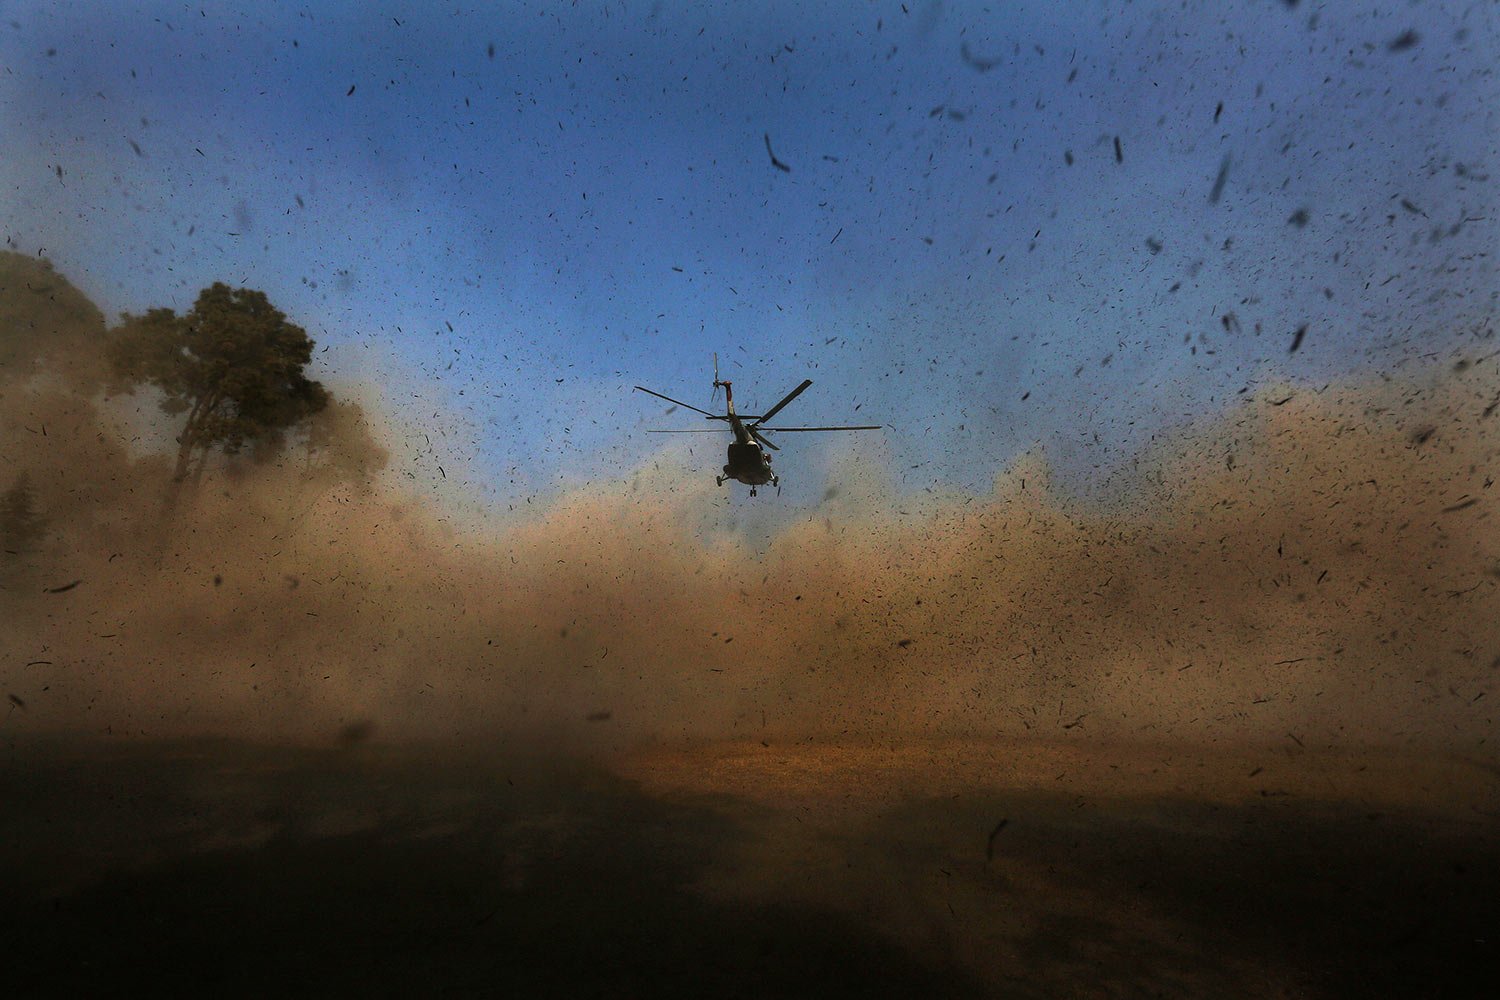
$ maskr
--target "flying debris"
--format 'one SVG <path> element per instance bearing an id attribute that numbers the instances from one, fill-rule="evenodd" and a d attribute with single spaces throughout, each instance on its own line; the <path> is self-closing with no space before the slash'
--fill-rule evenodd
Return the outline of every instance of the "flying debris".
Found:
<path id="1" fill-rule="evenodd" d="M 987 59 L 975 56 L 968 46 L 967 41 L 962 41 L 960 48 L 960 55 L 964 63 L 980 73 L 988 72 L 1000 64 L 1001 60 L 997 58 Z"/>
<path id="2" fill-rule="evenodd" d="M 1209 204 L 1217 204 L 1221 199 L 1231 165 L 1231 158 L 1227 153 L 1223 158 L 1218 172 L 1208 198 Z"/>
<path id="3" fill-rule="evenodd" d="M 349 748 L 368 741 L 374 733 L 375 727 L 373 720 L 361 719 L 349 722 L 340 728 L 337 734 L 338 743 L 344 747 Z"/>
<path id="4" fill-rule="evenodd" d="M 1387 49 L 1392 53 L 1404 51 L 1415 47 L 1420 41 L 1420 35 L 1414 30 L 1409 29 L 1388 42 Z"/>
<path id="5" fill-rule="evenodd" d="M 986 861 L 992 861 L 994 857 L 996 840 L 1008 825 L 1010 821 L 1008 817 L 1001 819 L 988 835 L 986 849 Z"/>
<path id="6" fill-rule="evenodd" d="M 789 165 L 779 160 L 775 155 L 772 149 L 768 133 L 764 133 L 763 136 L 766 148 L 771 162 L 774 167 L 784 172 L 790 173 L 791 169 Z"/>

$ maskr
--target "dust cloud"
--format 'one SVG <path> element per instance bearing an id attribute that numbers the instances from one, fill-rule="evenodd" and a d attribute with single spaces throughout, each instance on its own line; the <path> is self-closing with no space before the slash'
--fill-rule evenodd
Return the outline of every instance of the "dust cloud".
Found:
<path id="1" fill-rule="evenodd" d="M 1498 379 L 1491 350 L 1433 360 L 1385 375 L 1321 385 L 1262 382 L 1210 421 L 1184 427 L 1124 463 L 1098 498 L 1069 497 L 1051 484 L 1045 456 L 1030 453 L 997 474 L 990 495 L 899 499 L 875 468 L 860 500 L 847 488 L 761 545 L 703 523 L 710 486 L 659 491 L 630 479 L 569 491 L 492 530 L 466 530 L 383 471 L 388 442 L 379 413 L 341 404 L 276 454 L 238 457 L 209 472 L 169 524 L 159 518 L 170 466 L 158 445 L 171 437 L 148 394 L 105 397 L 102 314 L 49 266 L 12 254 L 0 262 L 0 491 L 24 483 L 43 530 L 0 563 L 0 676 L 12 699 L 7 731 L 226 736 L 278 741 L 454 740 L 480 748 L 554 742 L 570 749 L 621 749 L 661 740 L 972 735 L 1431 748 L 1489 757 L 1500 650 L 1500 546 L 1491 512 Z"/>

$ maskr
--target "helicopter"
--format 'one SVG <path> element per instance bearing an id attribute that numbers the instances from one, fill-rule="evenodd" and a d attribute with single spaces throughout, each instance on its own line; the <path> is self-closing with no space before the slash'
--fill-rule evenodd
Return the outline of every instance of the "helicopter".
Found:
<path id="1" fill-rule="evenodd" d="M 749 496 L 757 496 L 757 486 L 769 484 L 779 489 L 779 478 L 771 468 L 771 455 L 767 452 L 781 450 L 765 435 L 779 433 L 881 430 L 881 425 L 800 427 L 770 427 L 765 424 L 811 385 L 812 380 L 805 380 L 762 415 L 745 415 L 736 413 L 732 395 L 732 381 L 720 379 L 716 354 L 714 360 L 714 397 L 720 387 L 724 389 L 726 409 L 725 414 L 715 414 L 636 384 L 635 389 L 704 415 L 706 419 L 727 422 L 735 440 L 728 445 L 727 458 L 722 475 L 716 475 L 716 484 L 722 486 L 726 480 L 733 479 L 750 486 Z M 649 430 L 648 433 L 718 433 L 719 429 L 709 430 Z"/>

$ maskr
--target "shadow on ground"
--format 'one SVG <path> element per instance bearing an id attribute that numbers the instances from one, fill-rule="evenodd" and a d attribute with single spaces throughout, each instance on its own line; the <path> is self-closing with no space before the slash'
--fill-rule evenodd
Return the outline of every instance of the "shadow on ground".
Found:
<path id="1" fill-rule="evenodd" d="M 877 823 L 889 843 L 876 852 L 903 845 L 909 867 L 921 857 L 954 872 L 970 869 L 968 896 L 949 887 L 959 906 L 1009 908 L 1014 916 L 992 977 L 1014 995 L 1409 997 L 1493 996 L 1495 962 L 1500 953 L 1500 823 L 1356 809 L 1348 804 L 1286 799 L 1230 805 L 1167 799 L 1090 799 L 1055 793 L 1017 792 L 907 803 Z M 993 858 L 982 857 L 998 817 L 1010 820 L 994 839 Z M 969 832 L 964 845 L 952 841 L 953 830 Z"/>
<path id="2" fill-rule="evenodd" d="M 1500 928 L 1500 828 L 1490 812 L 1455 799 L 1452 815 L 1278 794 L 1233 801 L 1178 795 L 1081 795 L 1034 787 L 925 791 L 879 798 L 857 784 L 880 769 L 841 750 L 836 778 L 807 793 L 807 774 L 825 758 L 815 751 L 765 770 L 760 791 L 720 781 L 697 750 L 678 754 L 671 773 L 703 775 L 693 791 L 622 777 L 600 766 L 539 756 L 497 759 L 371 746 L 328 752 L 217 743 L 99 743 L 30 741 L 0 754 L 0 929 L 7 946 L 6 994 L 15 996 L 150 995 L 959 996 L 1151 996 L 1488 997 Z"/>
<path id="3" fill-rule="evenodd" d="M 344 755 L 217 744 L 175 745 L 112 750 L 57 747 L 12 754 L 0 771 L 5 853 L 0 919 L 9 952 L 8 995 L 279 995 L 760 996 L 979 995 L 978 980 L 949 963 L 908 954 L 898 943 L 840 914 L 808 906 L 714 902 L 689 887 L 734 831 L 704 809 L 650 800 L 601 770 L 574 763 L 534 760 L 482 766 L 375 753 Z"/>

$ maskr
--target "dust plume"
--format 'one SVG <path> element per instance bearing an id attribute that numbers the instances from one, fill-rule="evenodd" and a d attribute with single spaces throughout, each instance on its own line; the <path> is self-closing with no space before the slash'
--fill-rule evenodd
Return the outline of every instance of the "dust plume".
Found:
<path id="1" fill-rule="evenodd" d="M 156 735 L 215 734 L 284 740 L 443 739 L 484 747 L 544 740 L 586 750 L 664 739 L 977 734 L 1437 747 L 1489 755 L 1500 648 L 1500 551 L 1491 512 L 1497 379 L 1492 359 L 1464 358 L 1320 388 L 1285 383 L 1247 393 L 1213 420 L 1184 428 L 1129 461 L 1099 500 L 1067 497 L 1050 484 L 1045 456 L 1030 453 L 998 473 L 990 495 L 898 504 L 876 468 L 864 501 L 841 494 L 757 547 L 704 519 L 707 484 L 666 492 L 622 482 L 574 490 L 486 534 L 462 531 L 386 473 L 381 417 L 341 404 L 275 455 L 239 457 L 216 468 L 170 524 L 158 523 L 169 464 L 150 442 L 171 437 L 149 396 L 102 397 L 104 322 L 97 309 L 46 266 L 9 254 L 0 273 L 0 492 L 24 483 L 34 526 L 24 546 L 7 541 L 0 581 L 0 679 L 26 707 L 10 709 L 6 728 Z M 711 481 L 708 471 L 682 468 L 690 482 Z"/>

